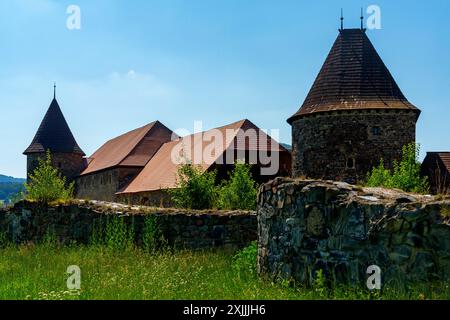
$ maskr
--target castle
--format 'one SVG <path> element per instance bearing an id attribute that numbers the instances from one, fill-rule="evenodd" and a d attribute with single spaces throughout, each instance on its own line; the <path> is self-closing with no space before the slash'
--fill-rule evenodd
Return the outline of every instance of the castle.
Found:
<path id="1" fill-rule="evenodd" d="M 177 188 L 177 172 L 182 162 L 174 161 L 173 156 L 177 151 L 180 156 L 190 154 L 186 159 L 199 167 L 203 172 L 216 170 L 218 181 L 227 178 L 235 162 L 239 160 L 252 164 L 252 175 L 255 180 L 261 183 L 279 176 L 291 175 L 291 153 L 250 121 L 246 119 L 221 127 L 190 135 L 181 138 L 159 121 L 155 121 L 114 138 L 108 141 L 89 157 L 85 158 L 85 154 L 78 145 L 64 117 L 55 95 L 31 144 L 24 153 L 27 157 L 27 177 L 37 168 L 39 158 L 44 158 L 48 149 L 52 155 L 52 163 L 69 181 L 75 181 L 75 194 L 77 198 L 110 201 L 119 201 L 144 205 L 161 206 L 171 206 L 171 200 L 167 190 Z M 274 163 L 274 170 L 268 171 Z"/>
<path id="2" fill-rule="evenodd" d="M 226 176 L 237 157 L 223 163 L 217 161 L 228 150 L 244 152 L 247 163 L 249 159 L 249 152 L 263 150 L 277 155 L 280 160 L 279 170 L 268 176 L 255 176 L 260 183 L 277 176 L 287 176 L 335 180 L 355 183 L 364 179 L 368 171 L 382 159 L 388 165 L 401 157 L 402 146 L 415 141 L 416 124 L 421 111 L 408 101 L 403 94 L 367 36 L 365 29 L 340 29 L 338 36 L 302 106 L 288 121 L 292 128 L 292 161 L 290 152 L 270 137 L 268 146 L 262 141 L 240 144 L 238 135 L 225 143 L 212 160 L 200 162 L 202 170 L 217 170 L 221 178 Z M 196 135 L 180 138 L 158 120 L 108 141 L 90 157 L 86 158 L 74 138 L 54 97 L 33 141 L 24 153 L 28 158 L 27 173 L 31 173 L 47 149 L 53 154 L 53 164 L 70 180 L 76 181 L 77 196 L 81 198 L 114 201 L 118 200 L 151 205 L 162 205 L 168 201 L 165 190 L 176 187 L 175 177 L 178 166 L 170 162 L 170 155 L 175 145 L 173 139 L 182 142 L 191 138 L 195 141 Z M 248 120 L 241 121 L 201 133 L 201 137 L 209 136 L 214 131 L 237 130 L 245 133 L 252 130 L 261 135 L 261 130 Z M 258 157 L 253 163 L 259 168 L 265 167 Z"/>

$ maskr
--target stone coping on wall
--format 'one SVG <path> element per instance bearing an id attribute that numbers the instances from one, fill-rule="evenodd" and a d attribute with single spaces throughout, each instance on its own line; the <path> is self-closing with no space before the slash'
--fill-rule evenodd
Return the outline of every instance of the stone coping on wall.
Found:
<path id="1" fill-rule="evenodd" d="M 378 187 L 364 187 L 336 181 L 328 180 L 302 179 L 298 178 L 279 177 L 265 184 L 261 185 L 259 195 L 266 191 L 272 190 L 274 192 L 283 185 L 292 185 L 292 193 L 295 189 L 304 187 L 307 188 L 319 187 L 321 186 L 330 189 L 347 191 L 348 200 L 356 200 L 362 203 L 381 204 L 415 203 L 420 203 L 447 202 L 450 204 L 450 196 L 442 197 L 426 194 L 409 193 L 398 189 L 390 189 Z M 260 202 L 261 198 L 257 200 Z"/>
<path id="2" fill-rule="evenodd" d="M 250 215 L 256 215 L 256 211 L 236 210 L 220 210 L 216 209 L 200 210 L 189 209 L 169 208 L 163 208 L 143 206 L 129 205 L 118 203 L 94 200 L 86 200 L 74 199 L 69 201 L 60 203 L 56 202 L 45 206 L 59 208 L 74 206 L 90 209 L 94 212 L 101 214 L 117 214 L 126 216 L 137 215 L 147 215 L 151 214 L 166 215 L 176 215 L 199 216 L 205 215 L 214 216 L 227 216 Z M 22 201 L 14 205 L 14 208 L 19 208 L 30 209 L 43 206 L 37 203 L 28 201 Z M 0 209 L 0 211 L 7 211 L 12 208 L 5 207 Z"/>

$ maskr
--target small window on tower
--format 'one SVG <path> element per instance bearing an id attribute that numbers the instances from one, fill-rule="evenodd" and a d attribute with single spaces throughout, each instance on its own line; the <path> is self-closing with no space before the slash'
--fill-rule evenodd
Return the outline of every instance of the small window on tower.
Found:
<path id="1" fill-rule="evenodd" d="M 381 133 L 381 128 L 379 126 L 376 126 L 372 127 L 372 134 L 376 136 L 379 136 Z"/>
<path id="2" fill-rule="evenodd" d="M 348 158 L 347 161 L 347 169 L 354 169 L 355 167 L 355 159 L 353 158 Z"/>

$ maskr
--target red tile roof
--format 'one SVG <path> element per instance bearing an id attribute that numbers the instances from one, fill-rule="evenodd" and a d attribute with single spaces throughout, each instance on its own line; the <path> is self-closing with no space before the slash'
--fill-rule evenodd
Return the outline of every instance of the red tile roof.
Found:
<path id="1" fill-rule="evenodd" d="M 203 132 L 184 137 L 182 139 L 164 144 L 133 181 L 117 194 L 146 192 L 177 187 L 177 173 L 179 164 L 171 160 L 173 153 L 176 160 L 182 160 L 183 157 L 193 164 L 200 166 L 203 171 L 208 170 L 213 164 L 217 163 L 222 159 L 224 163 L 228 163 L 223 155 L 226 150 L 260 150 L 278 152 L 288 152 L 287 150 L 248 120 L 242 120 L 232 124 Z M 222 141 L 218 140 L 218 148 L 215 150 L 208 149 L 219 133 L 223 137 Z M 246 139 L 244 134 L 251 135 L 253 131 L 258 139 Z M 196 155 L 200 155 L 201 159 L 196 159 Z M 195 152 L 195 150 L 202 150 L 203 152 Z M 207 159 L 203 158 L 206 153 Z M 265 139 L 268 143 L 263 143 Z M 229 136 L 225 135 L 229 132 Z"/>
<path id="2" fill-rule="evenodd" d="M 173 132 L 158 121 L 155 121 L 137 129 L 131 131 L 108 141 L 93 154 L 88 160 L 88 167 L 83 171 L 81 175 L 89 174 L 117 166 L 139 166 L 144 167 L 154 154 L 156 153 L 163 143 L 171 140 L 171 136 Z"/>

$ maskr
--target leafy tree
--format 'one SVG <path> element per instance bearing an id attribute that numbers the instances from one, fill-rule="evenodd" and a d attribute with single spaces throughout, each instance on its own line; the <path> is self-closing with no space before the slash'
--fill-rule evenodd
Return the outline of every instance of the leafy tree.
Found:
<path id="1" fill-rule="evenodd" d="M 219 203 L 221 208 L 226 209 L 235 210 L 239 209 L 246 210 L 253 210 L 256 208 L 257 190 L 256 184 L 251 175 L 250 169 L 251 169 L 250 165 L 241 162 L 237 162 L 232 172 L 231 172 L 229 180 L 224 183 L 220 190 L 219 197 Z"/>
<path id="2" fill-rule="evenodd" d="M 58 200 L 64 201 L 73 197 L 74 183 L 67 184 L 66 177 L 61 177 L 57 169 L 52 166 L 51 155 L 49 151 L 47 151 L 45 159 L 39 159 L 39 165 L 29 177 L 29 182 L 25 184 L 26 192 L 27 192 L 26 197 L 29 200 L 36 201 L 40 203 L 47 203 Z"/>
<path id="3" fill-rule="evenodd" d="M 370 187 L 375 187 L 380 186 L 390 188 L 397 188 L 407 192 L 426 193 L 429 189 L 429 185 L 426 177 L 422 177 L 420 174 L 420 163 L 417 159 L 419 154 L 420 148 L 418 144 L 412 143 L 404 146 L 402 149 L 402 158 L 400 162 L 394 161 L 393 164 L 393 171 L 389 170 L 384 167 L 383 159 L 381 159 L 378 167 L 374 167 L 368 175 L 366 185 Z"/>
<path id="4" fill-rule="evenodd" d="M 207 172 L 203 172 L 200 167 L 188 163 L 179 167 L 177 175 L 178 175 L 178 188 L 169 190 L 169 192 L 175 205 L 178 207 L 192 209 L 206 209 L 211 208 L 214 206 L 217 195 L 217 188 L 215 185 L 216 171 Z"/>

